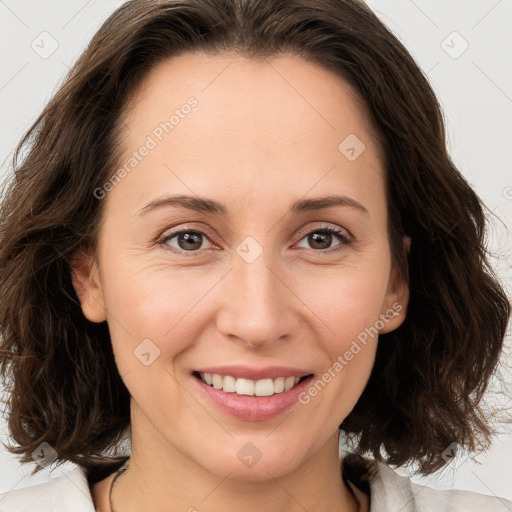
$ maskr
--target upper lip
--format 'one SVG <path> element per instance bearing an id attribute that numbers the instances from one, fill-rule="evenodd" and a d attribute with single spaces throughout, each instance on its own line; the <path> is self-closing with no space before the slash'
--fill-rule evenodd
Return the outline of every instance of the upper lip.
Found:
<path id="1" fill-rule="evenodd" d="M 260 368 L 253 368 L 245 366 L 220 366 L 216 367 L 205 367 L 196 370 L 197 372 L 215 374 L 226 376 L 231 376 L 235 378 L 243 378 L 251 380 L 259 380 L 268 378 L 273 379 L 280 377 L 298 377 L 300 378 L 312 374 L 312 372 L 297 368 L 281 366 L 271 366 Z"/>

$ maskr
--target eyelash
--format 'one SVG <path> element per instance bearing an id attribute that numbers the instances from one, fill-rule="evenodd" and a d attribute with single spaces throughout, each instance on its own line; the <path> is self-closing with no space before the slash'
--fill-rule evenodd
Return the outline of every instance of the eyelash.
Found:
<path id="1" fill-rule="evenodd" d="M 299 232 L 300 237 L 299 242 L 311 234 L 316 233 L 329 233 L 337 236 L 341 243 L 329 249 L 306 249 L 307 251 L 317 253 L 334 253 L 345 249 L 352 241 L 352 237 L 347 235 L 343 230 L 326 225 L 308 230 Z M 181 230 L 169 233 L 161 237 L 157 240 L 157 244 L 163 245 L 165 249 L 177 254 L 184 254 L 188 257 L 194 256 L 201 252 L 201 250 L 193 251 L 189 251 L 179 250 L 166 244 L 173 238 L 183 233 L 190 233 L 202 235 L 209 239 L 209 234 L 201 230 L 193 229 L 181 229 Z"/>

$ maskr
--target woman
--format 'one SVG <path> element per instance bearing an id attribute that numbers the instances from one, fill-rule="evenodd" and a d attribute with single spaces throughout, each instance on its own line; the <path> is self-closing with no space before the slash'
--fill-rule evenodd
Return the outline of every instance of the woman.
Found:
<path id="1" fill-rule="evenodd" d="M 512 504 L 499 498 L 459 491 L 441 492 L 413 484 L 388 466 L 415 462 L 425 475 L 447 465 L 454 443 L 473 451 L 490 440 L 491 427 L 478 405 L 501 352 L 511 306 L 486 260 L 484 206 L 450 160 L 445 147 L 442 114 L 429 84 L 406 50 L 365 5 L 356 0 L 278 1 L 260 0 L 134 1 L 124 4 L 103 25 L 17 150 L 28 149 L 2 202 L 0 233 L 0 312 L 2 373 L 11 378 L 9 428 L 22 462 L 74 461 L 79 467 L 67 478 L 0 496 L 0 504 L 10 510 L 53 510 L 132 512 L 136 510 L 401 511 L 509 509 Z M 111 452 L 126 434 L 131 444 L 128 458 Z M 353 454 L 339 454 L 340 431 L 354 444 Z"/>

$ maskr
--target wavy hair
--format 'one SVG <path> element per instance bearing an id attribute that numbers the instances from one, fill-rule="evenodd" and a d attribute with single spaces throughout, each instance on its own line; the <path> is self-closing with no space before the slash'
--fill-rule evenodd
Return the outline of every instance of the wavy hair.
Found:
<path id="1" fill-rule="evenodd" d="M 92 324 L 84 316 L 71 281 L 71 258 L 79 248 L 95 249 L 103 202 L 93 192 L 111 177 L 117 165 L 123 108 L 149 70 L 168 57 L 200 51 L 212 54 L 230 51 L 252 59 L 263 59 L 288 52 L 318 64 L 347 81 L 367 108 L 384 156 L 390 240 L 394 263 L 410 283 L 410 298 L 406 317 L 399 329 L 381 336 L 371 377 L 354 408 L 340 426 L 356 443 L 357 452 L 369 455 L 392 464 L 418 463 L 422 473 L 434 472 L 446 463 L 441 453 L 454 441 L 472 451 L 493 433 L 479 404 L 499 361 L 511 306 L 489 263 L 485 242 L 486 222 L 484 205 L 456 168 L 447 153 L 442 111 L 425 75 L 401 43 L 364 3 L 357 0 L 132 0 L 121 6 L 105 21 L 69 73 L 64 82 L 17 147 L 13 160 L 13 173 L 0 208 L 0 371 L 8 392 L 8 429 L 17 446 L 7 447 L 13 453 L 22 455 L 21 463 L 33 462 L 32 452 L 45 441 L 57 452 L 59 462 L 70 461 L 88 468 L 94 482 L 122 464 L 119 458 L 107 453 L 130 426 L 130 395 L 118 372 L 113 355 L 107 322 Z M 413 240 L 409 255 L 401 251 L 404 234 Z"/>

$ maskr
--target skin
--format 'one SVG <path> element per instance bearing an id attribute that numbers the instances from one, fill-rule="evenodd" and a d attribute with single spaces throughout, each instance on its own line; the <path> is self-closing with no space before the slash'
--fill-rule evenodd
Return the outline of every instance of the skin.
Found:
<path id="1" fill-rule="evenodd" d="M 230 54 L 208 55 L 197 53 L 170 59 L 153 68 L 125 108 L 121 166 L 167 116 L 193 95 L 199 104 L 107 194 L 96 254 L 80 253 L 72 277 L 85 316 L 92 322 L 108 321 L 118 369 L 131 395 L 132 452 L 129 470 L 117 480 L 113 495 L 115 512 L 184 510 L 213 511 L 343 511 L 368 510 L 368 500 L 358 491 L 358 505 L 340 478 L 337 428 L 355 405 L 370 376 L 377 344 L 376 336 L 307 404 L 298 403 L 274 420 L 244 421 L 224 413 L 201 394 L 191 372 L 200 367 L 233 364 L 261 367 L 280 365 L 296 367 L 321 376 L 366 328 L 398 302 L 403 308 L 402 314 L 386 322 L 380 333 L 396 329 L 403 320 L 408 298 L 407 285 L 392 264 L 388 235 L 384 166 L 364 108 L 346 82 L 313 63 L 286 53 L 263 62 Z M 225 217 L 169 205 L 139 216 L 138 212 L 149 202 L 171 194 L 202 196 L 223 203 L 229 212 Z M 296 200 L 334 194 L 347 196 L 363 205 L 367 212 L 345 205 L 291 214 L 288 208 Z M 178 236 L 161 245 L 155 241 L 172 230 L 203 230 L 192 253 Z M 334 235 L 320 246 L 300 231 L 317 232 L 326 224 L 352 236 L 348 245 Z M 349 134 L 355 134 L 367 148 L 352 162 L 337 148 Z M 161 354 L 147 367 L 133 353 L 143 339 L 151 339 Z M 235 251 L 248 235 L 255 239 L 263 251 L 251 264 Z M 107 511 L 110 476 L 91 488 L 97 509 Z M 236 453 L 250 441 L 263 455 L 255 465 L 246 468 Z"/>

